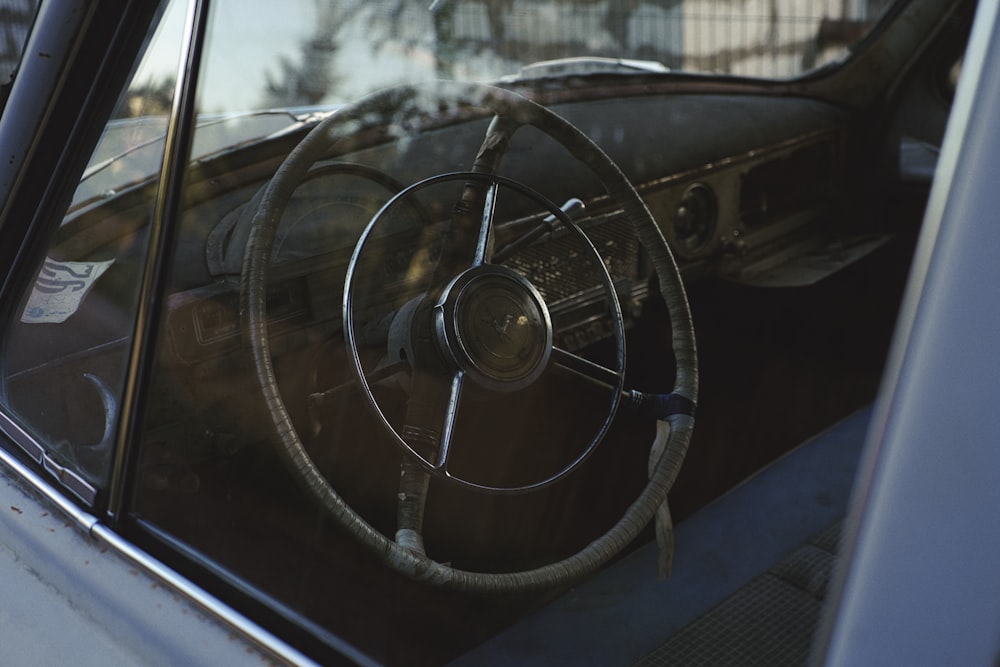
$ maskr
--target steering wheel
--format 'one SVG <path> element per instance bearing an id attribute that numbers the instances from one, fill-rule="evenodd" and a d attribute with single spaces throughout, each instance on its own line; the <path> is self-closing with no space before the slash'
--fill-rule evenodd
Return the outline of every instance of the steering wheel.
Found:
<path id="1" fill-rule="evenodd" d="M 314 501 L 387 565 L 419 581 L 469 591 L 505 593 L 569 583 L 599 568 L 634 540 L 655 515 L 665 512 L 667 496 L 686 454 L 693 426 L 697 386 L 697 362 L 693 328 L 681 277 L 669 249 L 649 210 L 617 165 L 581 131 L 557 114 L 513 92 L 478 84 L 440 82 L 431 87 L 399 87 L 381 91 L 341 109 L 322 121 L 294 148 L 256 199 L 241 274 L 241 320 L 259 384 L 274 428 L 272 441 L 287 468 Z M 314 163 L 327 157 L 335 145 L 361 133 L 378 132 L 395 113 L 471 109 L 487 110 L 494 117 L 470 172 L 435 176 L 402 190 L 373 218 L 355 246 L 344 289 L 344 334 L 358 383 L 373 412 L 404 452 L 400 485 L 397 532 L 393 540 L 370 526 L 332 487 L 311 458 L 294 427 L 279 390 L 271 360 L 266 314 L 268 272 L 276 231 L 289 200 Z M 671 322 L 675 370 L 674 391 L 660 396 L 624 390 L 624 341 L 622 320 L 613 284 L 597 252 L 587 240 L 592 263 L 599 267 L 618 342 L 615 369 L 592 363 L 554 346 L 551 320 L 542 295 L 521 275 L 493 261 L 497 252 L 493 209 L 500 189 L 513 189 L 549 212 L 548 227 L 556 220 L 572 234 L 587 239 L 566 214 L 531 188 L 496 174 L 511 137 L 521 126 L 533 126 L 563 146 L 571 156 L 589 167 L 632 225 L 655 270 Z M 521 493 L 552 484 L 574 470 L 600 442 L 621 402 L 657 417 L 657 439 L 651 451 L 648 483 L 609 531 L 567 558 L 526 571 L 493 573 L 465 571 L 431 559 L 424 551 L 421 531 L 429 476 L 490 493 Z M 505 488 L 478 483 L 450 472 L 451 434 L 464 386 L 470 383 L 501 393 L 524 391 L 553 363 L 611 387 L 607 415 L 598 431 L 567 466 L 530 483 Z M 396 428 L 384 414 L 370 386 L 371 376 L 359 356 L 354 305 L 358 268 L 374 233 L 391 207 L 420 190 L 442 182 L 461 182 L 462 193 L 450 214 L 450 225 L 424 292 L 396 311 L 389 336 L 406 350 L 405 360 L 412 380 L 404 427 Z M 503 318 L 481 316 L 497 303 L 505 304 Z"/>

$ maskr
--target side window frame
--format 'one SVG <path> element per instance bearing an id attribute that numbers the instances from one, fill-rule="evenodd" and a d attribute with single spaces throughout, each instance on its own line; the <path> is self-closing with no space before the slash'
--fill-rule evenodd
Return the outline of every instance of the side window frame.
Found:
<path id="1" fill-rule="evenodd" d="M 139 306 L 119 421 L 118 439 L 109 484 L 107 512 L 111 528 L 120 529 L 129 505 L 133 478 L 136 474 L 139 447 L 128 444 L 139 442 L 143 432 L 145 393 L 149 391 L 149 380 L 154 366 L 158 332 L 167 290 L 171 257 L 170 251 L 176 244 L 188 164 L 195 130 L 197 81 L 208 22 L 210 0 L 180 0 L 186 5 L 185 27 L 176 87 L 170 111 L 158 190 L 150 227 L 150 241 L 138 300 Z"/>
<path id="2" fill-rule="evenodd" d="M 77 0 L 69 3 L 40 0 L 34 29 L 28 40 L 21 69 L 12 85 L 7 105 L 0 117 L 0 141 L 12 154 L 0 167 L 0 263 L 0 319 L 4 324 L 0 337 L 6 339 L 6 323 L 16 316 L 21 294 L 33 284 L 36 265 L 47 249 L 47 241 L 60 225 L 67 206 L 120 94 L 134 73 L 134 62 L 166 2 L 93 3 Z M 110 493 L 87 482 L 78 472 L 56 462 L 38 437 L 13 414 L 5 402 L 0 411 L 0 456 L 15 456 L 61 484 L 77 502 L 101 515 L 108 505 Z M 124 410 L 118 413 L 114 449 L 120 448 Z M 132 382 L 126 382 L 120 405 L 130 404 Z M 157 195 L 157 210 L 161 209 L 162 192 Z M 138 335 L 143 328 L 134 326 L 133 333 Z M 165 159 L 161 174 L 168 170 Z"/>

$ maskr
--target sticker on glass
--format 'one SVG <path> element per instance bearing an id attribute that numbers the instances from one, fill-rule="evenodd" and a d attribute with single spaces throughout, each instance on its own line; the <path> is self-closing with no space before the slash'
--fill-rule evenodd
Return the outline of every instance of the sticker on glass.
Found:
<path id="1" fill-rule="evenodd" d="M 114 260 L 94 262 L 67 262 L 57 261 L 47 258 L 37 278 L 30 297 L 21 318 L 23 323 L 61 323 L 74 314 L 99 277 L 111 266 Z"/>

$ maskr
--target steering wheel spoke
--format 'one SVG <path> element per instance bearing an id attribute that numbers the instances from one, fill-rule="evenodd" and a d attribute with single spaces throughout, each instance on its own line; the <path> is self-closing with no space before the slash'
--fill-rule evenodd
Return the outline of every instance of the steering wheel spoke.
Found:
<path id="1" fill-rule="evenodd" d="M 479 235 L 477 240 L 475 257 L 473 261 L 473 267 L 491 263 L 493 252 L 493 230 L 499 186 L 496 182 L 489 182 L 485 192 L 482 218 Z"/>
<path id="2" fill-rule="evenodd" d="M 457 372 L 452 379 L 451 388 L 437 459 L 434 463 L 434 468 L 447 473 L 449 460 L 452 453 L 452 446 L 458 412 L 465 376 L 463 372 Z"/>
<path id="3" fill-rule="evenodd" d="M 559 372 L 567 374 L 604 388 L 613 389 L 621 385 L 624 369 L 617 370 L 595 362 L 561 348 L 554 348 L 552 358 L 555 369 Z"/>
<path id="4" fill-rule="evenodd" d="M 447 470 L 447 465 L 452 449 L 453 436 L 458 415 L 465 375 L 459 371 L 450 376 L 427 369 L 414 369 L 410 395 L 408 400 L 405 421 L 400 433 L 411 455 L 419 459 L 427 468 L 443 472 Z"/>
<path id="5" fill-rule="evenodd" d="M 395 543 L 415 554 L 424 555 L 423 518 L 431 476 L 426 467 L 446 473 L 465 375 L 460 372 L 454 374 L 448 383 L 442 375 L 429 370 L 414 371 L 405 423 L 400 432 L 411 451 L 401 460 Z"/>

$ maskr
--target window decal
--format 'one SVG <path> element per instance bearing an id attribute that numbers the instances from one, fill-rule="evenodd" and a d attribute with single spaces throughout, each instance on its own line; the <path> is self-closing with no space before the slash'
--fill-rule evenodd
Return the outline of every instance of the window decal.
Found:
<path id="1" fill-rule="evenodd" d="M 84 299 L 100 276 L 113 264 L 114 260 L 91 262 L 62 262 L 47 258 L 37 278 L 30 297 L 21 317 L 21 322 L 30 324 L 63 322 L 75 313 Z"/>

